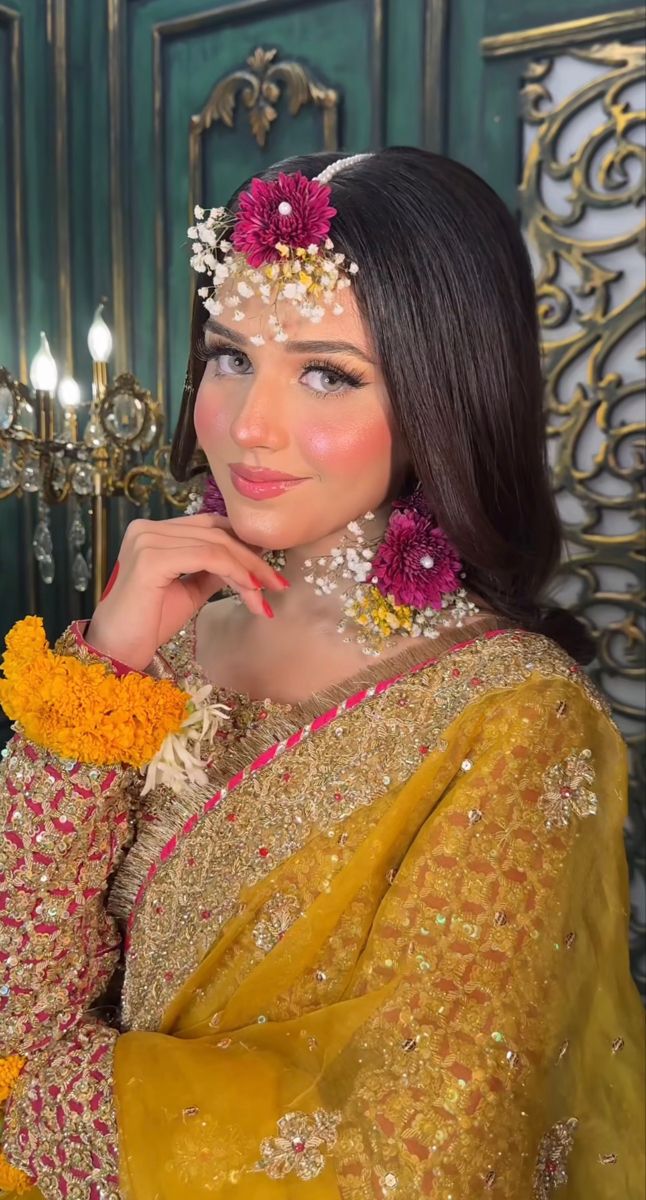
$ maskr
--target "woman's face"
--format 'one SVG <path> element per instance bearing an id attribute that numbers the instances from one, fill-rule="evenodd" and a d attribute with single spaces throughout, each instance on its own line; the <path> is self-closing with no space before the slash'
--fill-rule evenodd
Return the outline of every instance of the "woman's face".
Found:
<path id="1" fill-rule="evenodd" d="M 343 294 L 344 313 L 336 316 L 329 311 L 316 326 L 285 300 L 274 309 L 256 297 L 238 303 L 245 319 L 233 321 L 233 309 L 225 306 L 220 319 L 209 318 L 204 328 L 205 371 L 196 398 L 194 417 L 196 436 L 222 494 L 235 532 L 241 540 L 267 548 L 287 548 L 314 543 L 343 529 L 349 521 L 379 507 L 399 483 L 404 467 L 395 442 L 394 422 L 382 375 L 349 288 Z M 275 312 L 288 338 L 284 342 L 273 341 L 270 318 Z M 283 474 L 298 482 L 262 479 L 262 472 Z"/>

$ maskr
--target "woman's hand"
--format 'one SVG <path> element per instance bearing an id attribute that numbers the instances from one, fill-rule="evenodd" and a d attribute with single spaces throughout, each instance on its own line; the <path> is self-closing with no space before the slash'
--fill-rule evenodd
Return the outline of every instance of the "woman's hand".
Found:
<path id="1" fill-rule="evenodd" d="M 197 514 L 160 521 L 135 519 L 127 527 L 112 577 L 86 631 L 86 640 L 91 646 L 137 670 L 146 670 L 158 648 L 171 638 L 214 593 L 226 587 L 238 593 L 250 612 L 259 615 L 273 615 L 260 589 L 265 588 L 280 591 L 287 585 L 279 574 L 261 558 L 260 553 L 236 539 L 226 518 L 212 514 Z"/>

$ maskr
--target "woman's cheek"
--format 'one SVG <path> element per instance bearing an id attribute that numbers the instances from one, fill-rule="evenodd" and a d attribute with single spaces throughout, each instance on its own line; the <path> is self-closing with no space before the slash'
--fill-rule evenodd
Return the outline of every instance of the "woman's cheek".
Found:
<path id="1" fill-rule="evenodd" d="M 218 403 L 214 395 L 209 396 L 209 388 L 202 384 L 198 390 L 194 410 L 194 423 L 197 439 L 202 448 L 214 447 L 228 436 L 230 422 L 224 405 Z"/>
<path id="2" fill-rule="evenodd" d="M 392 434 L 384 414 L 380 413 L 379 417 L 371 421 L 362 420 L 355 422 L 336 422 L 332 425 L 313 424 L 302 428 L 299 436 L 300 450 L 306 462 L 318 468 L 318 473 L 335 475 L 368 471 L 389 463 L 392 447 Z"/>

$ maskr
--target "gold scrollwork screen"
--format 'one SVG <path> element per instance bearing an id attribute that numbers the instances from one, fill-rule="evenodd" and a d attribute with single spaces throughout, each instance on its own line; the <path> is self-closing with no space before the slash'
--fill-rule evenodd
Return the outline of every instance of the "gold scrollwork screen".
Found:
<path id="1" fill-rule="evenodd" d="M 643 110 L 645 46 L 615 42 L 569 49 L 529 62 L 521 92 L 524 167 L 520 193 L 524 227 L 535 268 L 545 364 L 548 444 L 555 488 L 565 532 L 566 554 L 558 582 L 558 597 L 586 620 L 596 637 L 597 659 L 593 669 L 613 704 L 615 715 L 631 748 L 633 793 L 628 834 L 636 917 L 633 928 L 636 973 L 644 982 L 644 912 L 639 899 L 645 888 L 644 847 L 644 640 L 644 459 L 646 440 L 644 397 L 644 226 L 643 211 L 645 114 Z"/>

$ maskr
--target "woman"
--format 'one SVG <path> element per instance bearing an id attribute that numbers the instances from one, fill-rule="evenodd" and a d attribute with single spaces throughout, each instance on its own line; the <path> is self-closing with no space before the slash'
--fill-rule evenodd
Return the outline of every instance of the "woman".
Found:
<path id="1" fill-rule="evenodd" d="M 50 652 L 37 618 L 27 618 L 8 635 L 0 697 L 17 731 L 5 754 L 2 919 L 5 1185 L 46 1197 L 329 1200 L 571 1196 L 587 1200 L 641 1195 L 640 1102 L 641 1010 L 626 961 L 625 750 L 604 704 L 568 653 L 585 653 L 586 640 L 574 619 L 542 609 L 542 592 L 559 558 L 559 532 L 544 462 L 539 352 L 530 266 L 516 224 L 491 189 L 463 165 L 414 148 L 393 148 L 336 161 L 329 153 L 286 160 L 236 195 L 227 210 L 196 210 L 192 264 L 199 274 L 189 372 L 171 460 L 178 479 L 209 467 L 204 503 L 178 519 L 129 525 L 112 577 L 90 623 L 73 624 Z"/>

